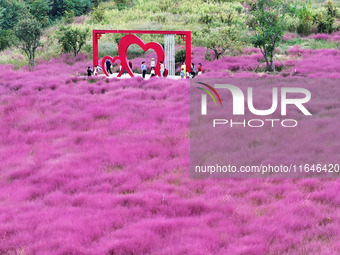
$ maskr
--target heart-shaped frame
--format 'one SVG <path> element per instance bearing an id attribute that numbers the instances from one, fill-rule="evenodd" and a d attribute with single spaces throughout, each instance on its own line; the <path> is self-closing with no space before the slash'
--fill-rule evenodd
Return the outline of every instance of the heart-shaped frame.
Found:
<path id="1" fill-rule="evenodd" d="M 106 76 L 110 76 L 109 75 L 107 72 L 106 67 L 106 63 L 105 63 L 108 59 L 110 60 L 112 65 L 114 64 L 114 62 L 118 60 L 121 61 L 120 57 L 117 56 L 113 58 L 110 56 L 105 56 L 102 60 L 102 67 L 103 71 Z"/>
<path id="2" fill-rule="evenodd" d="M 161 75 L 160 70 L 160 61 L 164 62 L 164 50 L 161 44 L 154 42 L 146 43 L 146 44 L 138 37 L 134 35 L 130 34 L 122 37 L 118 45 L 118 56 L 117 56 L 113 58 L 109 56 L 104 57 L 102 60 L 102 65 L 104 72 L 106 76 L 110 76 L 109 75 L 106 70 L 105 62 L 107 59 L 111 59 L 112 65 L 116 60 L 120 60 L 121 69 L 117 77 L 121 77 L 124 71 L 124 69 L 128 72 L 131 77 L 134 77 L 133 73 L 128 63 L 127 55 L 127 51 L 128 49 L 131 44 L 136 44 L 142 48 L 145 51 L 152 49 L 156 52 L 157 56 L 157 60 L 155 68 L 155 74 L 159 76 Z M 166 76 L 167 72 L 167 70 L 165 70 L 164 76 Z"/>

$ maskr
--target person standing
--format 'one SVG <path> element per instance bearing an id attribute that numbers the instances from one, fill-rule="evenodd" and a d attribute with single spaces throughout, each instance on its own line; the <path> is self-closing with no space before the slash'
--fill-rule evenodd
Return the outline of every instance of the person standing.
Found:
<path id="1" fill-rule="evenodd" d="M 151 65 L 150 63 L 151 68 L 155 68 L 156 63 L 154 58 L 151 59 Z"/>
<path id="2" fill-rule="evenodd" d="M 190 74 L 188 70 L 186 73 L 186 78 L 189 79 L 190 79 Z"/>
<path id="3" fill-rule="evenodd" d="M 164 65 L 162 61 L 160 61 L 160 67 L 161 77 L 164 77 L 164 73 L 165 69 Z"/>
<path id="4" fill-rule="evenodd" d="M 89 68 L 88 66 L 87 73 L 88 77 L 92 76 L 92 72 L 93 73 L 90 66 Z"/>
<path id="5" fill-rule="evenodd" d="M 199 63 L 198 70 L 198 75 L 201 75 L 202 73 L 202 69 L 203 71 L 202 66 L 202 65 L 203 64 Z"/>
<path id="6" fill-rule="evenodd" d="M 100 70 L 102 70 L 102 68 L 96 65 L 95 66 L 93 75 L 94 73 L 95 76 L 98 75 Z"/>
<path id="7" fill-rule="evenodd" d="M 192 63 L 191 66 L 191 73 L 193 79 L 196 75 L 196 72 L 194 63 Z"/>
<path id="8" fill-rule="evenodd" d="M 181 67 L 181 71 L 182 69 L 184 73 L 184 77 L 186 77 L 186 64 L 184 63 L 182 63 Z"/>
<path id="9" fill-rule="evenodd" d="M 141 66 L 142 74 L 143 79 L 145 79 L 145 77 L 147 69 L 144 61 L 143 61 Z"/>
<path id="10" fill-rule="evenodd" d="M 106 63 L 106 67 L 107 73 L 113 74 L 112 73 L 111 66 L 111 62 L 108 58 L 105 63 Z"/>
<path id="11" fill-rule="evenodd" d="M 150 77 L 154 77 L 155 75 L 155 68 L 153 67 L 151 67 Z"/>
<path id="12" fill-rule="evenodd" d="M 184 79 L 185 75 L 184 77 L 184 69 L 182 67 L 180 74 L 181 79 Z"/>

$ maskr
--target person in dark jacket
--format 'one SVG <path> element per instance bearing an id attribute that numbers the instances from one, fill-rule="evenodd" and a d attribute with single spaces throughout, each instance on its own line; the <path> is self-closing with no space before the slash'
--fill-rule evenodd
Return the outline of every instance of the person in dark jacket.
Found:
<path id="1" fill-rule="evenodd" d="M 92 72 L 93 73 L 90 67 L 88 67 L 87 72 L 88 77 L 92 76 Z"/>
<path id="2" fill-rule="evenodd" d="M 145 61 L 143 61 L 141 67 L 142 72 L 142 76 L 145 80 L 145 76 L 146 74 L 147 68 L 145 64 Z"/>
<path id="3" fill-rule="evenodd" d="M 112 74 L 111 66 L 111 62 L 108 58 L 105 63 L 106 63 L 106 69 L 108 73 Z"/>

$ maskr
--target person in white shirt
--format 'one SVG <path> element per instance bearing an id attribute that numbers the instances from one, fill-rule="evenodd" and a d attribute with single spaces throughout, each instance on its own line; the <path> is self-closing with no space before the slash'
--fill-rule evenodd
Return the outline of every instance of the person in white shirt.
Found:
<path id="1" fill-rule="evenodd" d="M 94 73 L 95 76 L 98 75 L 100 70 L 102 70 L 102 68 L 96 65 L 95 64 Z"/>
<path id="2" fill-rule="evenodd" d="M 150 63 L 151 68 L 155 68 L 156 62 L 155 64 L 155 60 L 153 57 L 151 60 L 151 65 Z"/>
<path id="3" fill-rule="evenodd" d="M 186 74 L 186 78 L 188 79 L 192 78 L 190 76 L 190 74 L 187 70 Z"/>

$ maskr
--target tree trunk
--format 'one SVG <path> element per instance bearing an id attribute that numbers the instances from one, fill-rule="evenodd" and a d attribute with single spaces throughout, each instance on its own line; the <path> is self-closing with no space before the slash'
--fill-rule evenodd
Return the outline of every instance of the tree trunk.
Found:
<path id="1" fill-rule="evenodd" d="M 267 71 L 272 72 L 276 71 L 275 70 L 275 67 L 273 59 L 273 54 L 271 54 L 270 59 L 270 69 Z"/>
<path id="2" fill-rule="evenodd" d="M 270 71 L 271 67 L 270 69 L 270 63 L 266 55 L 265 57 L 264 55 L 265 63 L 266 61 L 267 71 L 271 72 Z"/>
<path id="3" fill-rule="evenodd" d="M 218 60 L 219 59 L 219 55 L 217 51 L 218 50 L 214 50 L 214 53 L 215 55 L 213 60 L 217 59 Z"/>
<path id="4" fill-rule="evenodd" d="M 28 51 L 29 55 L 28 53 L 29 63 L 29 64 L 32 68 L 34 65 L 34 54 L 30 48 Z"/>
<path id="5" fill-rule="evenodd" d="M 36 65 L 35 64 L 35 49 L 33 49 L 32 52 L 32 66 Z"/>
<path id="6" fill-rule="evenodd" d="M 273 55 L 271 55 L 269 60 L 267 56 L 265 56 L 265 59 L 268 73 L 269 72 L 273 72 L 275 68 L 273 59 Z"/>

